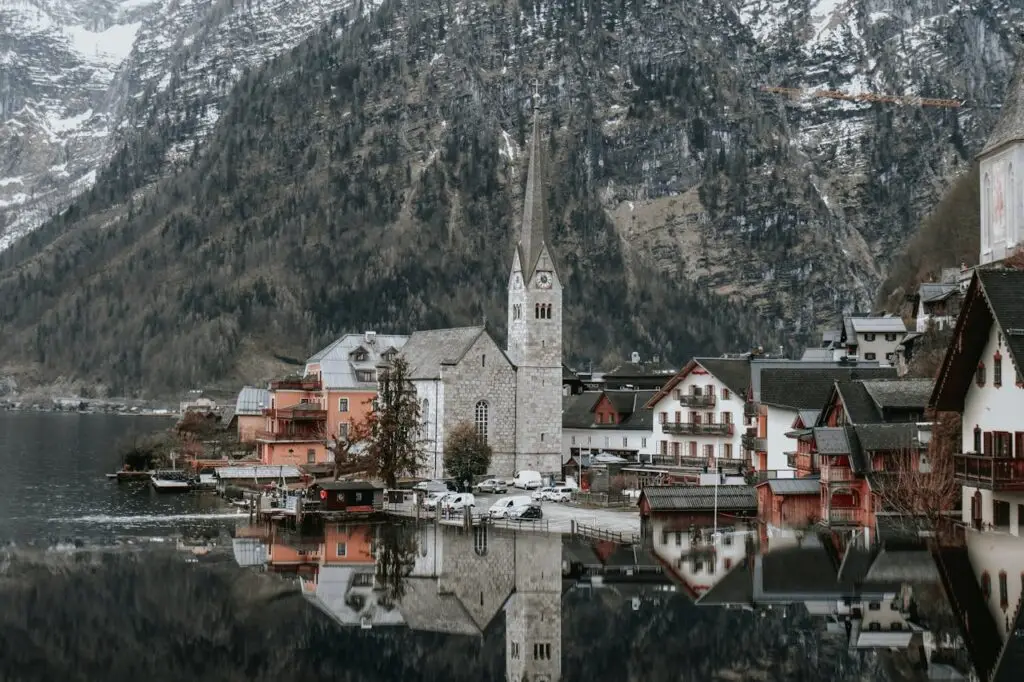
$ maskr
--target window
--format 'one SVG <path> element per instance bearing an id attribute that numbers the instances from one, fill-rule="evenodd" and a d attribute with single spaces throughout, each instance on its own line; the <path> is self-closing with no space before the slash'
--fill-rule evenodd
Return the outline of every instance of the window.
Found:
<path id="1" fill-rule="evenodd" d="M 660 423 L 663 424 L 667 423 L 667 412 L 661 412 L 659 416 Z"/>
<path id="2" fill-rule="evenodd" d="M 622 442 L 622 447 L 624 448 L 628 448 L 628 437 L 623 437 Z"/>
<path id="3" fill-rule="evenodd" d="M 356 378 L 358 382 L 367 383 L 374 382 L 377 380 L 376 376 L 376 372 L 372 370 L 358 370 L 356 373 Z"/>
<path id="4" fill-rule="evenodd" d="M 512 315 L 514 321 L 520 319 L 520 304 L 513 304 L 512 309 Z"/>
<path id="5" fill-rule="evenodd" d="M 571 437 L 571 443 L 572 445 L 576 445 L 576 436 L 574 435 L 572 436 Z"/>
<path id="6" fill-rule="evenodd" d="M 731 569 L 732 565 L 732 559 L 728 557 L 724 559 L 724 569 L 727 571 Z"/>
<path id="7" fill-rule="evenodd" d="M 488 440 L 488 419 L 489 407 L 486 400 L 479 400 L 475 407 L 475 425 L 477 433 L 486 443 Z"/>
<path id="8" fill-rule="evenodd" d="M 981 580 L 981 586 L 984 599 L 987 600 L 991 597 L 991 582 L 989 574 L 987 571 L 982 573 Z"/>
<path id="9" fill-rule="evenodd" d="M 703 456 L 709 459 L 714 457 L 714 446 L 711 444 L 705 444 L 703 447 Z"/>
<path id="10" fill-rule="evenodd" d="M 868 352 L 864 354 L 864 359 L 869 361 L 877 359 L 876 358 L 876 353 L 870 352 Z"/>
<path id="11" fill-rule="evenodd" d="M 985 367 L 983 363 L 979 363 L 976 371 L 976 375 L 975 379 L 976 383 L 979 387 L 984 385 L 986 381 Z"/>
<path id="12" fill-rule="evenodd" d="M 349 398 L 339 398 L 338 406 L 339 412 L 343 413 L 347 413 L 349 410 Z"/>
<path id="13" fill-rule="evenodd" d="M 343 422 L 339 424 L 338 431 L 338 435 L 340 439 L 344 440 L 348 438 L 350 424 L 347 422 Z"/>
<path id="14" fill-rule="evenodd" d="M 316 461 L 316 450 L 311 448 L 307 450 L 307 464 L 314 464 Z"/>
<path id="15" fill-rule="evenodd" d="M 689 441 L 689 457 L 697 457 L 697 445 L 698 445 L 696 441 Z"/>
<path id="16" fill-rule="evenodd" d="M 715 413 L 711 412 L 707 412 L 705 416 L 706 416 L 706 423 L 709 424 L 714 424 L 715 422 Z"/>
<path id="17" fill-rule="evenodd" d="M 667 455 L 668 447 L 668 441 L 662 440 L 659 445 L 660 455 Z"/>
<path id="18" fill-rule="evenodd" d="M 695 574 L 701 572 L 703 568 L 703 562 L 699 555 L 694 555 L 692 559 L 692 572 Z"/>
<path id="19" fill-rule="evenodd" d="M 1008 608 L 1008 592 L 1007 575 L 1006 571 L 1000 571 L 998 578 L 999 584 L 1000 607 L 1004 610 Z"/>
<path id="20" fill-rule="evenodd" d="M 976 425 L 973 432 L 973 445 L 974 447 L 973 452 L 978 453 L 982 453 L 982 432 L 979 426 Z"/>
<path id="21" fill-rule="evenodd" d="M 672 442 L 672 454 L 675 458 L 680 456 L 680 442 Z"/>
<path id="22" fill-rule="evenodd" d="M 336 548 L 336 557 L 347 557 L 347 545 L 343 542 L 338 542 Z"/>
<path id="23" fill-rule="evenodd" d="M 723 387 L 721 390 L 721 394 L 722 400 L 728 400 L 730 397 L 730 392 L 728 388 Z"/>
<path id="24" fill-rule="evenodd" d="M 1001 386 L 1002 382 L 1002 355 L 997 351 L 994 357 L 993 364 L 993 385 L 997 387 Z"/>
<path id="25" fill-rule="evenodd" d="M 893 333 L 886 333 L 885 336 L 885 340 L 890 342 L 898 340 L 897 339 L 897 334 Z"/>
<path id="26" fill-rule="evenodd" d="M 647 438 L 645 437 L 642 438 L 641 448 L 646 449 L 647 447 Z"/>
<path id="27" fill-rule="evenodd" d="M 429 427 L 430 423 L 429 412 L 429 400 L 425 398 L 421 401 L 420 410 L 420 415 L 422 426 L 422 430 L 424 435 L 429 437 Z"/>
<path id="28" fill-rule="evenodd" d="M 486 365 L 486 354 L 482 354 L 481 357 L 481 367 L 485 367 Z"/>
<path id="29" fill-rule="evenodd" d="M 871 342 L 875 340 L 876 335 L 873 333 L 866 333 L 864 336 L 864 341 L 869 342 Z"/>
<path id="30" fill-rule="evenodd" d="M 721 424 L 732 424 L 732 412 L 721 412 Z"/>
<path id="31" fill-rule="evenodd" d="M 702 387 L 697 385 L 691 385 L 691 395 L 698 397 L 702 395 Z"/>
<path id="32" fill-rule="evenodd" d="M 681 422 L 681 412 L 677 411 L 674 414 L 675 419 L 674 420 L 675 423 L 678 424 Z"/>
<path id="33" fill-rule="evenodd" d="M 724 446 L 724 457 L 728 459 L 732 459 L 733 455 L 733 447 L 731 443 L 725 443 Z"/>

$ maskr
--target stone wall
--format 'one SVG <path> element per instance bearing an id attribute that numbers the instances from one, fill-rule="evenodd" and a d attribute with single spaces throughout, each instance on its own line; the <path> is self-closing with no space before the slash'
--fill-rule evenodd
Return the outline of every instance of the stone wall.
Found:
<path id="1" fill-rule="evenodd" d="M 520 367 L 517 371 L 517 412 L 516 459 L 514 465 L 515 470 L 535 470 L 545 473 L 560 475 L 562 460 L 562 410 L 561 367 Z"/>
<path id="2" fill-rule="evenodd" d="M 515 585 L 515 538 L 512 534 L 483 526 L 477 527 L 470 531 L 450 526 L 443 526 L 442 572 L 439 582 L 440 592 L 456 595 L 479 629 L 484 630 L 506 603 Z"/>
<path id="3" fill-rule="evenodd" d="M 504 354 L 487 333 L 481 335 L 456 366 L 444 368 L 445 397 L 444 402 L 443 429 L 447 432 L 461 422 L 475 423 L 477 404 L 482 400 L 488 403 L 488 441 L 493 451 L 490 472 L 502 476 L 510 476 L 513 472 L 516 426 L 516 372 Z M 559 403 L 558 412 L 559 424 L 561 411 Z"/>
<path id="4" fill-rule="evenodd" d="M 515 593 L 506 606 L 506 667 L 508 680 L 542 680 L 554 682 L 561 678 L 561 631 L 562 619 L 561 596 L 561 536 L 549 534 L 519 533 L 516 538 L 515 553 Z M 535 644 L 539 655 L 535 657 Z"/>

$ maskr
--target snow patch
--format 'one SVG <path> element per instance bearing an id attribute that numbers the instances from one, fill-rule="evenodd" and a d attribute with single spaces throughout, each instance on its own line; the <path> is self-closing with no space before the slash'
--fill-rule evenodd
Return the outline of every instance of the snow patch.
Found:
<path id="1" fill-rule="evenodd" d="M 114 66 L 118 65 L 128 57 L 134 44 L 136 36 L 141 26 L 141 22 L 115 25 L 101 32 L 93 32 L 81 26 L 71 26 L 63 28 L 63 33 L 68 39 L 73 49 L 87 59 L 97 59 Z"/>

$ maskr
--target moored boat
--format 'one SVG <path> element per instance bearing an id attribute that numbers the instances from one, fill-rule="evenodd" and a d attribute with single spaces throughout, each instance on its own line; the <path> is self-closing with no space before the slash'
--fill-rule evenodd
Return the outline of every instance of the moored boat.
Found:
<path id="1" fill-rule="evenodd" d="M 153 487 L 157 492 L 187 492 L 191 487 L 191 483 L 184 472 L 171 470 L 169 471 L 156 471 L 152 473 L 150 480 Z"/>

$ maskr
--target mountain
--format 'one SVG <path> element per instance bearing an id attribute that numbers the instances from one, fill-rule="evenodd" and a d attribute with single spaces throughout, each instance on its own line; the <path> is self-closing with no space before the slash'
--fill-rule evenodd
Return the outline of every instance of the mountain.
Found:
<path id="1" fill-rule="evenodd" d="M 271 62 L 239 73 L 229 94 L 225 51 L 214 8 L 235 8 L 232 17 L 244 17 L 261 3 L 218 3 L 194 18 L 182 40 L 142 48 L 147 23 L 120 73 L 130 92 L 152 92 L 119 110 L 111 160 L 72 207 L 0 254 L 0 313 L 8 370 L 92 377 L 125 389 L 171 387 L 218 378 L 236 380 L 271 369 L 273 353 L 301 356 L 335 333 L 361 328 L 400 329 L 504 319 L 504 287 L 523 178 L 526 119 L 536 81 L 548 130 L 550 237 L 565 274 L 567 348 L 574 359 L 600 361 L 638 347 L 677 359 L 757 342 L 794 344 L 845 309 L 870 307 L 890 260 L 993 126 L 1009 74 L 1018 6 L 986 0 L 931 4 L 890 0 L 650 2 L 393 0 L 343 9 Z M 951 108 L 807 97 L 793 100 L 760 90 L 765 85 L 962 98 L 966 106 Z M 185 21 L 170 21 L 165 32 L 184 31 Z"/>

